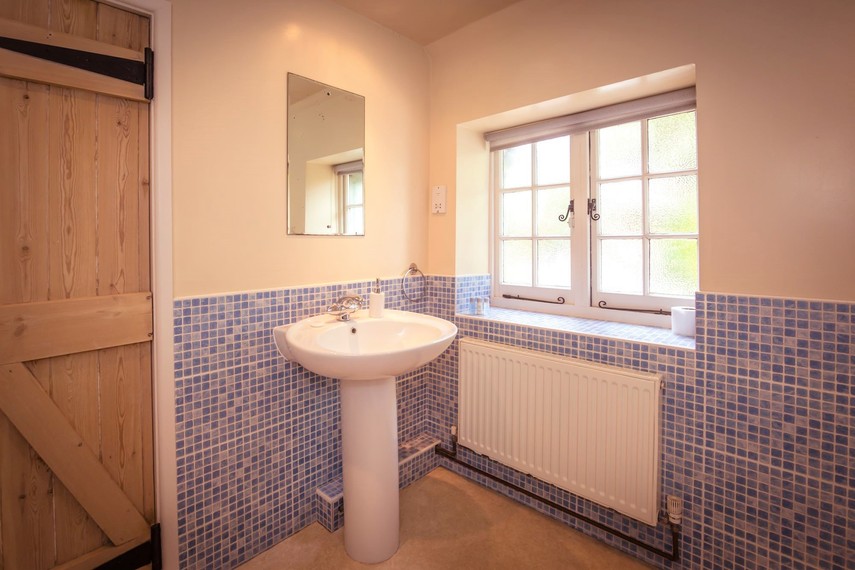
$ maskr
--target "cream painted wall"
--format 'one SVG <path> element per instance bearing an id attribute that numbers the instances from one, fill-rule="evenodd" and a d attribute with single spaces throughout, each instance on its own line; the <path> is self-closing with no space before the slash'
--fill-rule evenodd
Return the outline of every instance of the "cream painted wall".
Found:
<path id="1" fill-rule="evenodd" d="M 473 174 L 469 165 L 457 164 L 458 141 L 464 153 L 477 146 L 472 133 L 457 126 L 479 118 L 687 64 L 696 64 L 698 102 L 701 233 L 701 288 L 708 291 L 848 300 L 855 299 L 855 78 L 855 4 L 849 0 L 645 0 L 525 0 L 429 46 L 431 74 L 430 183 L 449 186 L 449 215 L 429 217 L 429 271 L 435 273 L 487 273 L 484 179 Z"/>
<path id="2" fill-rule="evenodd" d="M 174 280 L 176 297 L 392 276 L 402 273 L 412 260 L 422 265 L 427 261 L 428 63 L 423 48 L 326 0 L 173 0 L 173 134 Z M 366 96 L 366 236 L 362 238 L 286 236 L 286 76 L 289 71 Z"/>

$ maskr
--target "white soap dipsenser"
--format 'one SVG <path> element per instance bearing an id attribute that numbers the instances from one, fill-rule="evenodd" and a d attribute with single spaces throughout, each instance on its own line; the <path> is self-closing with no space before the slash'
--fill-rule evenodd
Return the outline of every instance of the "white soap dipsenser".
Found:
<path id="1" fill-rule="evenodd" d="M 385 293 L 381 291 L 379 278 L 377 278 L 373 291 L 369 294 L 369 316 L 376 318 L 382 317 L 385 306 Z"/>

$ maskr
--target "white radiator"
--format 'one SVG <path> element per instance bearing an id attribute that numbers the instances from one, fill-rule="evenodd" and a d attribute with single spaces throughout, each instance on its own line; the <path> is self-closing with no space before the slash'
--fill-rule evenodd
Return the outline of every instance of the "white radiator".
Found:
<path id="1" fill-rule="evenodd" d="M 659 444 L 660 376 L 471 339 L 461 339 L 460 344 L 459 419 L 459 443 L 466 447 L 511 467 L 648 524 L 656 525 L 660 501 L 659 490 L 660 455 Z"/>

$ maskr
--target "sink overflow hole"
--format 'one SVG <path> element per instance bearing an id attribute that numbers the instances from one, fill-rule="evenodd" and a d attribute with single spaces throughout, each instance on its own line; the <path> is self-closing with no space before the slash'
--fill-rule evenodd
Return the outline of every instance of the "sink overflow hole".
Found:
<path id="1" fill-rule="evenodd" d="M 355 327 L 351 329 L 351 333 L 354 334 L 358 331 L 356 329 Z"/>

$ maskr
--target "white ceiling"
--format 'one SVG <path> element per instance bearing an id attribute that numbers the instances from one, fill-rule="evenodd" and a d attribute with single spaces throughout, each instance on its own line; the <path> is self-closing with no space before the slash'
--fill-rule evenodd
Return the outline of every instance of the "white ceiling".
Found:
<path id="1" fill-rule="evenodd" d="M 332 0 L 337 3 L 366 17 L 422 45 L 427 45 L 473 22 L 513 4 L 520 0 Z"/>

